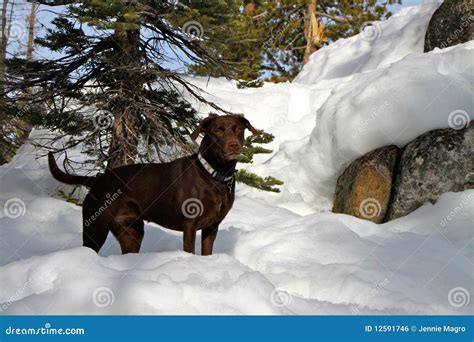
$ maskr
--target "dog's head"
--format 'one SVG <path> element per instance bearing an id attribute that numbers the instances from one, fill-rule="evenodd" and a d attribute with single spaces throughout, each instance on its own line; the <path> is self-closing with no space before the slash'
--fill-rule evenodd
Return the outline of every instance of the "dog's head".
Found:
<path id="1" fill-rule="evenodd" d="M 203 119 L 195 131 L 191 134 L 191 138 L 195 141 L 202 132 L 205 136 L 201 145 L 202 145 L 212 148 L 214 151 L 217 147 L 216 153 L 224 160 L 235 160 L 240 154 L 243 146 L 245 129 L 251 130 L 252 134 L 256 134 L 257 130 L 253 127 L 247 119 L 239 115 L 231 115 L 219 116 L 211 113 L 207 118 Z"/>

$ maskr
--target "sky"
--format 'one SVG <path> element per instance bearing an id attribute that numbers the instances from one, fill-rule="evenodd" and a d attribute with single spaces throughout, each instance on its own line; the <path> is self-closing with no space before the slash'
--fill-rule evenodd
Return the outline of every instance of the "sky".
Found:
<path id="1" fill-rule="evenodd" d="M 421 0 L 402 0 L 402 6 L 398 5 L 394 6 L 393 7 L 392 11 L 395 12 L 399 10 L 399 9 L 403 7 L 407 7 L 411 6 L 418 5 L 423 1 Z"/>

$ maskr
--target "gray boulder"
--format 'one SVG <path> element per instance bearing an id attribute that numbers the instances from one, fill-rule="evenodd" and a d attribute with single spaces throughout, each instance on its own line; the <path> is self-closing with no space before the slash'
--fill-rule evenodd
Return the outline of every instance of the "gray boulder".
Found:
<path id="1" fill-rule="evenodd" d="M 425 35 L 424 52 L 432 51 L 435 47 L 443 48 L 463 43 L 473 39 L 474 32 L 473 28 L 474 20 L 474 2 L 471 0 L 445 0 L 434 13 L 430 21 Z"/>
<path id="2" fill-rule="evenodd" d="M 404 148 L 398 167 L 391 201 L 384 221 L 389 221 L 408 214 L 427 202 L 434 203 L 444 192 L 456 192 L 474 188 L 473 180 L 474 170 L 474 157 L 473 153 L 474 133 L 474 120 L 467 127 L 460 129 L 439 129 L 428 132 L 415 139 Z"/>
<path id="3" fill-rule="evenodd" d="M 363 156 L 351 162 L 337 180 L 336 190 L 334 199 L 333 212 L 346 214 L 371 221 L 375 223 L 381 223 L 386 213 L 390 198 L 394 171 L 395 167 L 400 155 L 400 149 L 393 145 L 380 148 L 370 152 Z"/>

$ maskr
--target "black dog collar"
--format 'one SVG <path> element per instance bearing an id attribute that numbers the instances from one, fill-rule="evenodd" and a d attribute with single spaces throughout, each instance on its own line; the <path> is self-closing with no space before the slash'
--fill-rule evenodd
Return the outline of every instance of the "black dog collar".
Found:
<path id="1" fill-rule="evenodd" d="M 199 161 L 206 171 L 215 179 L 222 182 L 229 183 L 233 182 L 234 178 L 234 174 L 237 170 L 233 170 L 229 176 L 229 172 L 227 173 L 223 173 L 216 170 L 209 164 L 201 154 L 202 153 L 198 153 L 197 157 Z"/>

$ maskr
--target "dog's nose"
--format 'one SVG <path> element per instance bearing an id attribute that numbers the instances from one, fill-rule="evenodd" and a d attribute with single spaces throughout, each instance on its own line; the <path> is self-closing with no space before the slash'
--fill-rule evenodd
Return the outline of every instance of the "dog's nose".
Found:
<path id="1" fill-rule="evenodd" d="M 236 141 L 230 141 L 228 145 L 230 149 L 236 153 L 239 153 L 240 151 L 240 144 Z"/>

